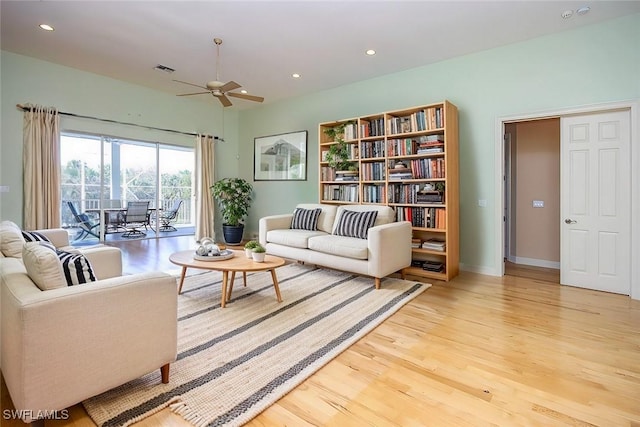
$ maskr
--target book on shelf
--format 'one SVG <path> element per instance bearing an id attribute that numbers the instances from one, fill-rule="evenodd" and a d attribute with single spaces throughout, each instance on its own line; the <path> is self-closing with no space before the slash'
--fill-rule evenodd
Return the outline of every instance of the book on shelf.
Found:
<path id="1" fill-rule="evenodd" d="M 429 239 L 422 243 L 422 248 L 431 250 L 444 252 L 446 247 L 445 242 L 441 240 L 435 239 Z"/>
<path id="2" fill-rule="evenodd" d="M 443 200 L 442 193 L 435 191 L 422 191 L 417 193 L 416 198 L 416 203 L 442 203 Z"/>
<path id="3" fill-rule="evenodd" d="M 426 260 L 427 261 L 423 261 L 422 265 L 422 269 L 432 272 L 443 272 L 444 270 L 444 265 L 442 262 Z"/>

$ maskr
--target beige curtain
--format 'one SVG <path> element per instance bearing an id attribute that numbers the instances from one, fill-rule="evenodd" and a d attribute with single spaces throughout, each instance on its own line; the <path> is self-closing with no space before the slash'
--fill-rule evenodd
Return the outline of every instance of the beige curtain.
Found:
<path id="1" fill-rule="evenodd" d="M 24 230 L 30 230 L 60 227 L 61 221 L 60 215 L 61 203 L 60 176 L 60 151 L 59 114 L 55 108 L 27 105 L 24 115 L 23 144 L 23 201 L 24 217 L 23 226 Z"/>
<path id="2" fill-rule="evenodd" d="M 196 140 L 196 224 L 195 237 L 198 242 L 204 237 L 209 237 L 214 238 L 214 202 L 209 188 L 214 184 L 214 141 L 212 136 L 204 135 L 197 135 Z"/>

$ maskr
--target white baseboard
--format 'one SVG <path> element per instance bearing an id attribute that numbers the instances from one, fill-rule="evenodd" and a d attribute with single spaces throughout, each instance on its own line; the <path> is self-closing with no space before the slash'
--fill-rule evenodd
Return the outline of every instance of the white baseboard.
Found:
<path id="1" fill-rule="evenodd" d="M 515 257 L 513 261 L 512 261 L 510 256 L 510 261 L 519 264 L 540 267 L 558 269 L 560 269 L 560 262 L 556 262 L 547 260 L 536 259 L 523 257 Z"/>
<path id="2" fill-rule="evenodd" d="M 497 270 L 494 268 L 479 266 L 475 266 L 467 265 L 463 263 L 460 263 L 459 268 L 461 270 L 480 274 L 492 276 L 502 276 L 502 272 Z"/>

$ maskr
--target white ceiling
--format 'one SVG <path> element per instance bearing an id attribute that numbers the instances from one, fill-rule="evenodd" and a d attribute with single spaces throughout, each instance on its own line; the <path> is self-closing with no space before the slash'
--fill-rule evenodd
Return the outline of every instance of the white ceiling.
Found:
<path id="1" fill-rule="evenodd" d="M 640 1 L 293 1 L 40 1 L 13 1 L 1 0 L 1 49 L 33 57 L 174 94 L 193 92 L 195 88 L 171 81 L 177 79 L 203 85 L 216 77 L 216 52 L 213 37 L 223 38 L 220 54 L 220 81 L 237 81 L 251 94 L 265 97 L 266 103 L 319 91 L 471 53 L 640 12 Z M 575 10 L 586 5 L 591 8 L 589 13 L 562 20 L 561 13 L 567 9 Z M 250 108 L 258 104 L 232 97 L 233 109 Z M 158 63 L 173 68 L 176 72 L 169 74 L 153 70 Z M 56 29 L 53 33 L 38 29 L 39 23 L 48 23 Z M 218 102 L 209 95 L 196 95 L 206 102 Z M 365 49 L 374 49 L 379 53 L 372 57 L 364 55 Z M 300 80 L 290 77 L 295 72 L 302 74 Z"/>

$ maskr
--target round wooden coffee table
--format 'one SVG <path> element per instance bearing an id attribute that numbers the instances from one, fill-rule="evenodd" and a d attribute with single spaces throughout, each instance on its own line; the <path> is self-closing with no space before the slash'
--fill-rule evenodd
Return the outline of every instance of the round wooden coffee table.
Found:
<path id="1" fill-rule="evenodd" d="M 246 286 L 246 272 L 270 271 L 272 278 L 275 291 L 278 303 L 282 301 L 276 274 L 275 269 L 285 264 L 284 259 L 271 255 L 266 255 L 264 262 L 257 262 L 246 257 L 244 251 L 232 250 L 234 257 L 225 260 L 217 261 L 203 261 L 195 260 L 193 256 L 195 252 L 194 250 L 187 250 L 171 254 L 169 258 L 170 262 L 177 265 L 182 266 L 182 270 L 179 284 L 178 293 L 181 293 L 182 288 L 187 268 L 195 268 L 222 272 L 223 276 L 222 286 L 221 307 L 224 308 L 227 302 L 230 300 L 236 272 L 243 272 L 244 285 Z M 229 272 L 232 273 L 229 281 Z"/>

